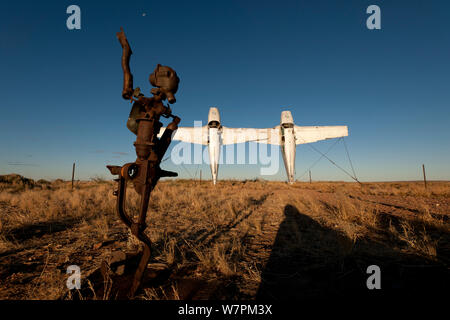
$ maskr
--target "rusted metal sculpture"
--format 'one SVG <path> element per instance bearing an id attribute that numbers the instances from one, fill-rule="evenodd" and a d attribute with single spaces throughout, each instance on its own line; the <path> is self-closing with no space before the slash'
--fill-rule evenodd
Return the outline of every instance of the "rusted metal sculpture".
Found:
<path id="1" fill-rule="evenodd" d="M 161 177 L 177 176 L 177 173 L 163 170 L 160 167 L 161 160 L 171 142 L 172 133 L 176 130 L 181 118 L 172 115 L 170 107 L 163 104 L 166 98 L 170 104 L 176 103 L 175 94 L 178 88 L 179 79 L 175 71 L 170 67 L 158 65 L 149 78 L 150 82 L 154 87 L 150 92 L 154 95 L 148 99 L 141 93 L 139 88 L 133 89 L 133 77 L 130 71 L 129 63 L 132 51 L 122 28 L 116 35 L 123 49 L 122 56 L 122 67 L 124 75 L 122 97 L 127 100 L 131 100 L 133 106 L 126 126 L 138 137 L 134 143 L 137 157 L 136 162 L 128 163 L 123 166 L 107 166 L 111 173 L 118 176 L 118 190 L 113 193 L 117 198 L 117 210 L 121 219 L 130 230 L 144 245 L 143 253 L 128 297 L 133 297 L 140 285 L 150 257 L 151 242 L 144 232 L 147 226 L 145 221 L 151 192 Z M 127 182 L 132 182 L 135 189 L 140 196 L 140 209 L 137 222 L 127 213 L 125 207 Z M 161 116 L 168 118 L 172 117 L 173 121 L 168 125 L 160 139 L 156 138 L 163 124 L 159 121 Z"/>

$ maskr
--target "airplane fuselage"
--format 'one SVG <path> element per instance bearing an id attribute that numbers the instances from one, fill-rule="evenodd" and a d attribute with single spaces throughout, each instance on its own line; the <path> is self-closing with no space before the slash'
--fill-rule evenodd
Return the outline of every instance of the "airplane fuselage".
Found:
<path id="1" fill-rule="evenodd" d="M 211 171 L 214 186 L 216 184 L 218 172 L 218 167 L 220 155 L 220 148 L 221 144 L 220 139 L 221 139 L 220 135 L 220 131 L 219 128 L 209 127 L 208 130 L 209 141 L 208 146 L 209 155 Z"/>
<path id="2" fill-rule="evenodd" d="M 208 147 L 210 163 L 212 177 L 214 186 L 216 184 L 217 180 L 219 163 L 221 142 L 221 132 L 220 115 L 218 109 L 212 106 L 209 111 L 208 118 Z"/>
<path id="3" fill-rule="evenodd" d="M 293 125 L 287 124 L 280 125 L 281 135 L 281 147 L 282 155 L 289 183 L 293 183 L 295 174 L 295 167 L 296 145 Z"/>

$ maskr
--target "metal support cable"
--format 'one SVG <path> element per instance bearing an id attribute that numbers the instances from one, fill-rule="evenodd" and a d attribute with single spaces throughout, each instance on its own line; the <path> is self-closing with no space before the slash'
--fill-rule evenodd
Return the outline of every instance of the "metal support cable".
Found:
<path id="1" fill-rule="evenodd" d="M 344 145 L 347 155 L 349 161 L 354 177 L 356 177 L 356 175 L 351 159 L 349 153 L 344 137 L 342 137 L 342 138 Z"/>
<path id="2" fill-rule="evenodd" d="M 298 178 L 299 180 L 315 166 L 324 156 L 325 155 L 321 155 L 305 172 Z M 332 148 L 336 145 L 339 140 L 336 140 L 334 144 L 329 147 L 329 149 L 324 153 L 326 154 L 330 152 Z"/>
<path id="3" fill-rule="evenodd" d="M 307 145 L 315 151 L 322 155 L 324 157 L 334 165 L 349 176 L 350 177 L 361 185 L 363 184 L 357 179 L 356 175 L 354 176 L 353 176 L 347 171 L 338 165 L 327 156 L 319 150 L 310 144 L 307 143 Z M 300 138 L 301 140 L 305 141 L 304 139 Z M 342 140 L 342 137 L 341 138 Z"/>

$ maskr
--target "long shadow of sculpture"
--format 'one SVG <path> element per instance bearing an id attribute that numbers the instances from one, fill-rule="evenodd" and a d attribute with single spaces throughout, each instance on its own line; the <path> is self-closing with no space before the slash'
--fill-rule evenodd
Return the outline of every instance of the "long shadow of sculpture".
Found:
<path id="1" fill-rule="evenodd" d="M 326 297 L 345 297 L 349 296 L 360 297 L 369 296 L 376 297 L 413 295 L 416 297 L 437 294 L 446 290 L 450 279 L 448 265 L 416 255 L 406 254 L 378 242 L 365 239 L 354 242 L 342 233 L 322 225 L 306 215 L 299 212 L 297 208 L 287 204 L 284 210 L 285 218 L 279 229 L 268 261 L 263 271 L 261 283 L 257 293 L 256 299 L 274 299 L 278 300 Z M 371 274 L 366 273 L 369 265 L 378 265 L 381 270 L 381 290 L 369 290 L 366 283 Z"/>

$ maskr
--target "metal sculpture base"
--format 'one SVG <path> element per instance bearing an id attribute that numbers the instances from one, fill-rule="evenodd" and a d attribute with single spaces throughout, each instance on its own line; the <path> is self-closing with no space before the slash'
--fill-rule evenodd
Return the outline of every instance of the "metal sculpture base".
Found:
<path id="1" fill-rule="evenodd" d="M 151 241 L 145 233 L 146 226 L 145 221 L 151 192 L 161 176 L 176 176 L 176 173 L 161 170 L 148 160 L 138 163 L 131 163 L 127 164 L 122 167 L 116 166 L 107 166 L 110 171 L 113 175 L 119 175 L 119 179 L 115 179 L 118 183 L 118 189 L 113 193 L 117 198 L 117 211 L 121 220 L 131 231 L 131 233 L 143 243 L 143 250 L 141 258 L 135 274 L 129 294 L 129 298 L 133 298 L 140 285 L 151 255 Z M 127 181 L 134 181 L 136 190 L 141 192 L 141 199 L 139 215 L 137 223 L 128 213 L 125 208 Z M 146 182 L 141 186 L 139 177 Z"/>

